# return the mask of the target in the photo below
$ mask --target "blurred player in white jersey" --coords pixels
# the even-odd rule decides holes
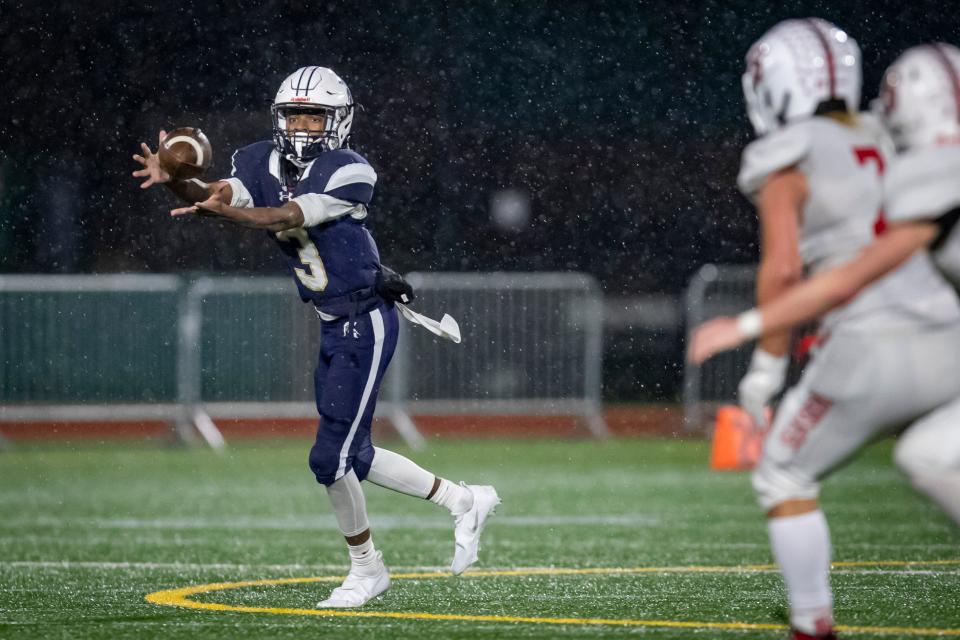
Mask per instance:
[[[783,330],[816,317],[844,303],[873,282],[893,270],[918,251],[929,250],[942,274],[956,286],[960,283],[960,233],[956,233],[960,212],[960,49],[940,42],[908,49],[886,72],[881,89],[882,116],[900,152],[886,174],[884,203],[889,222],[889,230],[862,251],[855,260],[820,273],[767,305],[744,313],[740,318],[717,318],[695,331],[690,353],[692,359],[698,362],[759,335]],[[960,397],[919,419],[898,439],[894,458],[913,483],[941,506],[956,523],[960,525]],[[957,357],[958,345],[946,346],[934,361]]]
[[[786,394],[778,410],[753,477],[753,486],[767,515],[771,547],[788,589],[792,638],[834,638],[829,572],[831,551],[827,522],[818,504],[819,481],[872,438],[918,418],[960,394],[960,359],[941,357],[960,343],[960,311],[955,294],[937,273],[926,253],[918,255],[825,317],[814,356],[800,382]],[[890,146],[880,126],[870,116],[858,113],[861,78],[859,49],[853,39],[830,23],[817,19],[783,21],[763,36],[748,52],[743,84],[750,119],[760,138],[746,148],[738,181],[741,190],[757,204],[761,225],[761,261],[757,278],[758,303],[771,302],[797,284],[805,270],[815,274],[852,259],[883,230],[881,178]],[[757,345],[748,374],[741,384],[741,404],[761,423],[763,407],[781,386],[787,364],[787,332],[770,332]]]

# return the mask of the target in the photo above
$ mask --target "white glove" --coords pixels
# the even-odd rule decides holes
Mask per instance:
[[[739,405],[751,416],[757,428],[767,428],[765,409],[771,400],[783,386],[789,361],[787,356],[775,356],[757,347],[753,353],[748,373],[740,381],[738,389]]]

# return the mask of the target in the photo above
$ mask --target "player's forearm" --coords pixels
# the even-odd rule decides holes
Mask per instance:
[[[203,210],[204,214],[217,216],[246,227],[278,232],[303,225],[303,217],[299,208],[294,202],[282,207],[267,207],[239,208],[224,204],[215,210]]]
[[[937,227],[932,223],[921,221],[894,226],[883,236],[863,250],[856,259],[813,276],[762,308],[764,331],[780,331],[817,318],[834,309],[847,303],[865,288],[904,263],[917,251],[929,244],[935,235]]]
[[[782,332],[800,324],[811,321],[848,302],[866,287],[901,265],[917,251],[929,244],[935,235],[937,227],[932,223],[920,221],[892,227],[886,234],[863,250],[856,259],[810,277],[761,307],[763,333]]]
[[[856,283],[851,280],[849,270],[841,267],[820,274],[792,288],[787,292],[761,307],[763,332],[769,335],[761,340],[761,344],[765,343],[770,337],[789,336],[789,330],[796,325],[811,321],[843,304],[856,294],[857,288]]]
[[[798,265],[778,263],[768,260],[761,262],[758,272],[757,281],[757,304],[762,305],[771,303],[797,284],[800,279],[801,271]],[[758,345],[762,350],[776,356],[783,356],[788,352],[791,336],[789,330],[781,330],[767,333],[760,341]]]
[[[191,179],[182,181],[178,180],[164,183],[166,187],[184,202],[191,203],[203,201],[210,197],[211,193],[211,189],[209,184],[196,180]]]

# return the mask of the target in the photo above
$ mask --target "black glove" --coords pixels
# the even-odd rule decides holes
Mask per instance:
[[[406,304],[411,302],[414,298],[413,288],[401,275],[385,266],[382,266],[376,277],[375,287],[377,294],[385,300],[392,303],[400,302]]]

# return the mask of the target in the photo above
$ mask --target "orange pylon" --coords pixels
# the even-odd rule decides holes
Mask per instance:
[[[743,409],[734,405],[724,405],[719,408],[717,412],[711,452],[710,468],[714,470],[751,470],[759,458],[765,433],[763,430],[756,428],[752,419]]]

